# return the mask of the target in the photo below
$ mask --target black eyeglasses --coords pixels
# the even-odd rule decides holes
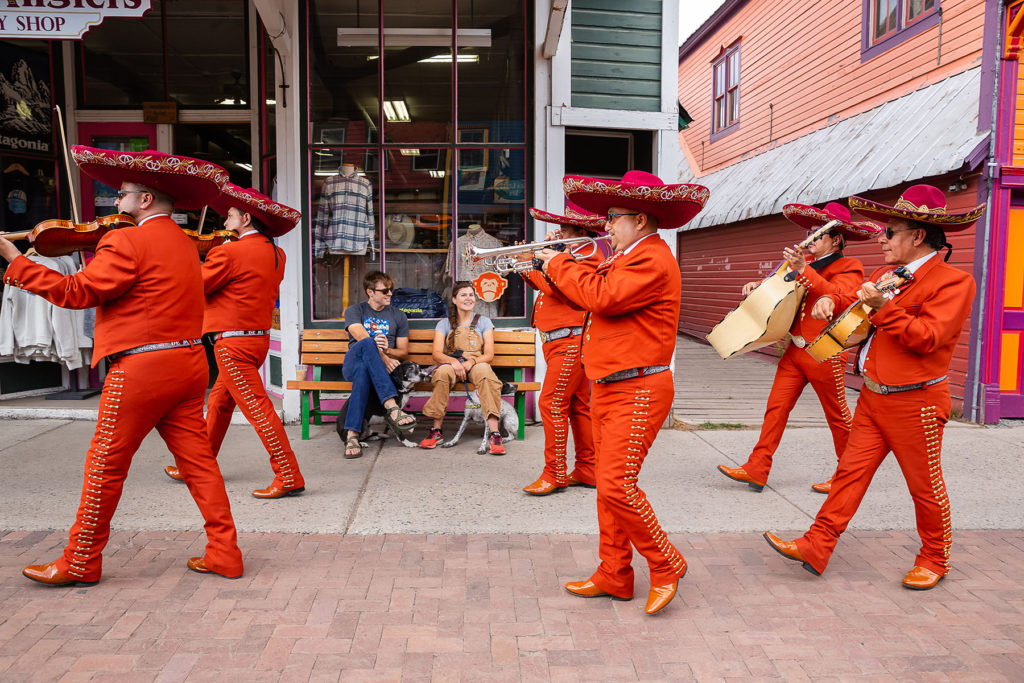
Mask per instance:
[[[372,289],[371,291],[390,294],[393,292],[393,288],[386,288],[382,289]]]
[[[124,199],[128,194],[135,193],[144,193],[149,192],[146,190],[117,190],[116,195],[118,199]]]
[[[895,233],[900,232],[906,232],[911,231],[917,229],[915,228],[894,229],[890,227],[886,227],[884,231],[885,238],[888,240],[892,239]]]
[[[830,231],[826,231],[817,235],[810,239],[810,243],[816,242],[826,237],[831,237],[835,235]],[[809,239],[813,233],[808,233]]]
[[[633,216],[640,215],[637,213],[608,213],[606,217],[606,223],[609,224],[615,221],[618,217],[623,216]]]

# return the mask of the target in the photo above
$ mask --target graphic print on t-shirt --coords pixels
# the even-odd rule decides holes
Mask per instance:
[[[390,330],[389,319],[369,317],[363,319],[363,326],[372,338],[378,335],[388,336]]]

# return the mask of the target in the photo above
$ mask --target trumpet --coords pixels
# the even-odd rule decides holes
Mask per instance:
[[[567,247],[571,256],[578,260],[589,258],[595,254],[598,248],[597,241],[610,239],[609,234],[594,238],[590,237],[578,237],[491,248],[481,248],[471,244],[465,248],[464,253],[467,261],[474,263],[482,262],[491,269],[503,275],[510,272],[523,273],[535,267],[532,260],[521,261],[516,257],[521,254],[538,252],[543,249],[551,249],[563,252]],[[574,251],[573,247],[589,245],[589,249]]]

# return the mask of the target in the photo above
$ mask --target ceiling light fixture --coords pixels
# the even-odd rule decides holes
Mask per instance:
[[[452,29],[396,28],[383,28],[384,47],[450,47],[452,43]],[[358,28],[337,28],[337,47],[378,47],[380,32],[375,28],[364,29]],[[462,47],[491,47],[491,29],[457,29],[457,46]]]
[[[446,176],[446,172],[443,170],[429,170],[428,172],[431,178],[443,178]]]
[[[411,120],[407,106],[403,100],[392,100],[390,101],[384,101],[383,105],[385,117],[387,122],[410,122]]]
[[[418,60],[419,63],[445,63],[450,64],[452,60],[451,54],[440,54],[424,59]],[[479,55],[473,54],[461,53],[457,55],[457,63],[479,63]]]
[[[400,149],[400,154],[403,156],[420,156],[420,149]]]

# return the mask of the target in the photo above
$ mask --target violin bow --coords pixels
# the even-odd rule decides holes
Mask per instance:
[[[204,227],[206,214],[207,213],[208,205],[204,205],[201,211],[198,224],[197,235],[202,235]]]
[[[69,149],[61,110],[58,104],[54,106],[58,119],[58,129],[60,132],[66,173],[69,184],[70,196],[73,218],[75,223],[81,223],[81,219],[75,195],[72,177],[72,169],[70,160]]]

